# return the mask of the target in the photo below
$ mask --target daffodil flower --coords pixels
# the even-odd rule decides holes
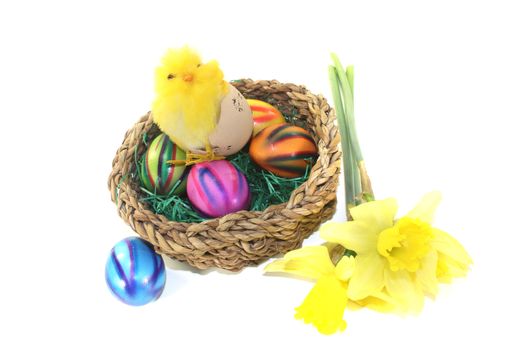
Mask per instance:
[[[418,313],[422,308],[425,294],[435,296],[438,291],[438,282],[449,282],[455,277],[462,277],[466,275],[472,260],[461,244],[448,234],[431,226],[433,216],[441,197],[439,193],[433,192],[426,195],[415,208],[399,220],[394,220],[398,207],[395,199],[378,200],[362,204],[349,210],[354,221],[339,223],[329,223],[321,226],[321,237],[330,242],[337,243],[356,253],[354,270],[348,282],[347,295],[349,299],[365,306],[374,306],[370,298],[379,296],[390,302],[385,305],[395,305],[397,311]],[[386,307],[383,311],[389,311]]]
[[[347,293],[348,281],[352,274],[354,267],[354,257],[342,256],[336,266],[332,263],[326,246],[311,246],[301,248],[287,253],[283,259],[275,261],[265,267],[265,272],[282,272],[309,279],[316,280],[316,283],[301,305],[296,308],[296,319],[303,319],[305,323],[314,325],[320,333],[331,334],[346,329],[346,323],[343,319],[344,311],[348,303]]]
[[[341,133],[345,179],[345,188],[348,222],[324,224],[321,228],[321,237],[329,242],[322,246],[306,247],[287,253],[283,259],[275,261],[266,266],[266,272],[282,272],[316,280],[316,284],[296,311],[296,317],[314,325],[322,333],[330,335],[347,327],[343,318],[345,307],[356,308],[365,307],[383,312],[418,312],[422,309],[425,295],[436,296],[439,282],[450,283],[453,278],[466,276],[472,260],[461,244],[448,234],[432,226],[434,213],[440,201],[440,194],[436,192],[428,193],[415,208],[402,218],[395,219],[398,207],[395,199],[375,200],[358,141],[355,127],[353,89],[354,73],[353,66],[349,66],[345,71],[336,55],[332,54],[334,65],[329,67],[329,75],[336,113]],[[341,245],[356,257],[345,254],[339,259],[333,254],[334,264],[329,256],[335,246],[342,250]]]

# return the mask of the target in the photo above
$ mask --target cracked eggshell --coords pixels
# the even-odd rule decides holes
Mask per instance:
[[[253,122],[251,109],[246,100],[236,88],[229,84],[229,89],[227,94],[221,102],[221,110],[219,119],[215,130],[209,137],[210,142],[214,149],[214,152],[218,155],[226,156],[234,154],[241,150],[248,142],[252,136],[253,128]]]

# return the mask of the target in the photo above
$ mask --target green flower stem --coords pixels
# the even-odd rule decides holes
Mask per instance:
[[[346,69],[346,74],[350,87],[351,93],[352,91],[352,96],[354,96],[354,67],[353,65],[349,65]]]
[[[358,139],[355,125],[354,106],[354,67],[351,65],[344,70],[342,65],[336,54],[332,53],[331,56],[334,66],[330,66],[329,75],[336,113],[341,133],[341,140],[343,152],[343,164],[345,176],[345,195],[347,207],[347,217],[351,219],[349,209],[362,203],[374,200],[374,196],[371,184],[370,179],[367,173]]]
[[[352,176],[356,190],[356,197],[359,197],[359,195],[363,190],[363,180],[360,176],[362,174],[358,165],[364,161],[357,158],[359,157],[363,158],[355,130],[354,107],[354,66],[347,66],[346,69],[346,77],[348,81],[348,87],[352,96],[351,105],[344,105],[349,106],[348,109],[345,106],[345,116],[351,115],[352,118],[345,117],[346,123],[347,123],[346,127],[350,135],[350,140],[355,140],[355,145],[352,144],[352,156],[354,159],[356,165],[352,166],[352,170],[356,172],[359,168],[359,175]],[[354,198],[354,202],[359,205],[360,200]]]
[[[352,166],[355,162],[352,156],[352,152],[350,148],[350,144],[348,141],[348,135],[344,113],[343,104],[341,98],[341,92],[339,88],[339,82],[337,78],[337,74],[334,66],[328,66],[328,75],[330,79],[330,85],[334,99],[335,112],[339,125],[339,129],[341,133],[341,143],[343,150],[343,166],[345,177],[345,196],[346,204],[354,203],[356,191],[354,178],[355,176],[355,171]],[[349,178],[351,175],[352,179]]]
[[[343,166],[345,177],[345,198],[347,206],[350,205],[357,205],[356,198],[360,191],[360,184],[359,173],[357,167],[357,163],[353,156],[351,145],[349,138],[349,128],[345,116],[345,112],[341,98],[340,84],[335,67],[329,65],[329,78],[337,117],[340,128],[343,154]]]
[[[355,127],[354,110],[353,83],[353,69],[350,70],[350,75],[352,79],[352,83],[350,83],[348,77],[343,68],[337,56],[333,52],[331,55],[339,80],[340,80],[343,94],[343,98],[345,114],[347,120],[347,124],[349,128],[349,140],[351,144],[352,150],[357,163],[363,160],[362,153],[359,144]]]
[[[363,158],[357,162],[361,180],[360,183],[363,198],[361,199],[366,202],[375,200],[372,188],[370,179],[367,173]],[[352,94],[354,96],[354,65],[349,65],[346,69],[346,74]],[[355,132],[355,124],[348,126]],[[353,110],[352,111],[352,119],[355,121]],[[357,140],[357,135],[355,138],[358,147],[359,149],[359,144]]]

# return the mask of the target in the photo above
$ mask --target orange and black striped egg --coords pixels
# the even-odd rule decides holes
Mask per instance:
[[[170,140],[166,134],[161,134],[152,141],[143,157],[140,166],[139,173],[142,185],[148,190],[154,193],[161,194],[167,194],[171,193],[179,195],[183,193],[186,187],[186,165],[172,165],[167,162],[171,160],[186,160],[186,153]]]
[[[248,104],[252,112],[253,121],[254,125],[253,132],[253,136],[257,135],[261,131],[268,126],[285,123],[287,122],[279,110],[270,104],[263,101],[258,100],[254,99],[247,99]]]
[[[306,130],[300,127],[287,124],[279,124],[270,126],[264,129],[252,139],[249,151],[252,160],[261,167],[281,177],[292,178],[303,176],[308,165],[318,155],[315,141]]]

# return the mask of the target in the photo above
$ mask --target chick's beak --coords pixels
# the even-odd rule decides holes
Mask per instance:
[[[191,74],[186,74],[183,76],[183,80],[186,82],[192,82],[193,80],[193,75]]]

